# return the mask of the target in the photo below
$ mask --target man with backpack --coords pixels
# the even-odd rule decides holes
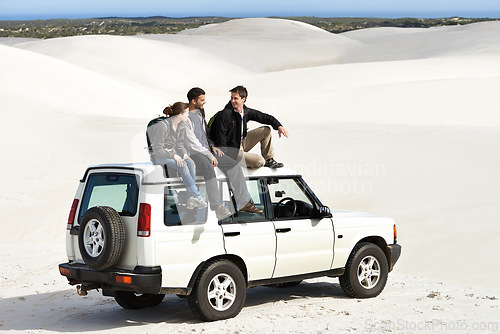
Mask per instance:
[[[247,107],[245,104],[248,94],[247,89],[242,86],[238,86],[230,90],[231,94],[231,99],[224,109],[216,114],[210,121],[210,136],[217,147],[221,149],[232,158],[240,162],[241,164],[250,168],[259,168],[263,166],[271,168],[280,168],[284,165],[274,160],[274,153],[270,128],[265,126],[249,131],[247,129],[247,121],[254,121],[271,126],[278,131],[279,137],[283,135],[288,138],[288,132],[275,117]],[[259,141],[261,146],[261,155],[250,153],[249,152]]]
[[[252,213],[261,214],[262,210],[256,208],[250,198],[241,167],[237,162],[226,155],[219,149],[214,146],[213,142],[208,134],[208,128],[203,107],[205,103],[205,93],[201,88],[195,87],[190,90],[187,95],[189,102],[189,117],[187,121],[183,123],[183,131],[185,131],[185,148],[189,151],[189,155],[205,178],[207,184],[216,182],[216,177],[214,167],[219,167],[228,177],[232,187],[237,207],[240,211]],[[215,210],[219,219],[228,213],[223,210],[219,208]],[[216,191],[217,196],[220,196],[220,192]]]

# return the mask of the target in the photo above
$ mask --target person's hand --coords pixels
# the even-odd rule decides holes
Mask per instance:
[[[218,148],[214,146],[213,145],[212,149],[215,154],[219,157],[222,157],[224,154],[224,152]]]
[[[286,136],[284,137],[288,138],[288,132],[283,126],[279,126],[278,129],[279,138],[281,138],[281,135]]]
[[[214,157],[216,156],[212,156],[212,159],[210,161],[213,167],[217,167],[218,163],[218,160]]]
[[[192,160],[186,153],[185,155],[184,153],[183,160],[191,160],[192,162]]]
[[[185,163],[185,162],[180,156],[176,155],[174,155],[174,159],[179,167],[183,167]]]

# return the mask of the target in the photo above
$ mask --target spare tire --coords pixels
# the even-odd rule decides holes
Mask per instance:
[[[125,229],[121,218],[117,211],[110,207],[104,206],[97,206],[89,209],[83,216],[80,224],[78,238],[80,253],[85,263],[90,267],[97,270],[103,270],[111,267],[117,263],[123,252],[125,245]]]

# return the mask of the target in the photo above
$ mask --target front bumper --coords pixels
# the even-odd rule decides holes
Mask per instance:
[[[72,285],[84,283],[95,285],[104,290],[114,290],[133,291],[137,293],[147,293],[156,294],[160,293],[161,289],[162,276],[160,267],[137,267],[133,270],[125,270],[114,268],[103,270],[96,270],[91,268],[87,265],[78,263],[64,263],[59,265],[60,274],[67,278]],[[131,278],[130,283],[121,283],[120,277],[126,276]]]
[[[401,254],[401,251],[402,247],[398,244],[390,244],[392,245],[388,245],[388,248],[390,253],[390,257],[391,261],[389,271],[393,271],[392,270],[395,264],[398,260]]]

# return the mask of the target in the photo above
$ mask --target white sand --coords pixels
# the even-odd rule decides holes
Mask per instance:
[[[3,261],[0,276],[0,332],[59,332],[63,331],[256,333],[271,332],[401,332],[494,332],[498,327],[500,291],[497,286],[500,212],[500,120],[497,94],[500,86],[500,22],[425,29],[367,29],[336,35],[299,22],[271,19],[241,19],[187,31],[180,34],[133,37],[95,36],[73,37],[48,40],[0,39],[0,112],[0,155],[2,159],[0,178],[0,255]],[[276,138],[277,159],[301,172],[325,204],[333,208],[366,211],[395,218],[398,225],[403,253],[383,293],[375,299],[357,300],[344,297],[336,279],[312,279],[293,289],[254,288],[248,291],[248,303],[237,318],[208,324],[196,322],[185,301],[170,295],[158,308],[141,311],[124,311],[112,300],[92,291],[86,298],[79,297],[58,273],[57,264],[65,261],[65,225],[77,183],[88,164],[112,162],[148,161],[144,136],[145,124],[169,103],[186,99],[185,94],[193,86],[201,86],[208,92],[206,110],[209,116],[222,108],[229,98],[228,89],[243,83],[250,91],[247,105],[275,115],[292,134],[288,140]]]

